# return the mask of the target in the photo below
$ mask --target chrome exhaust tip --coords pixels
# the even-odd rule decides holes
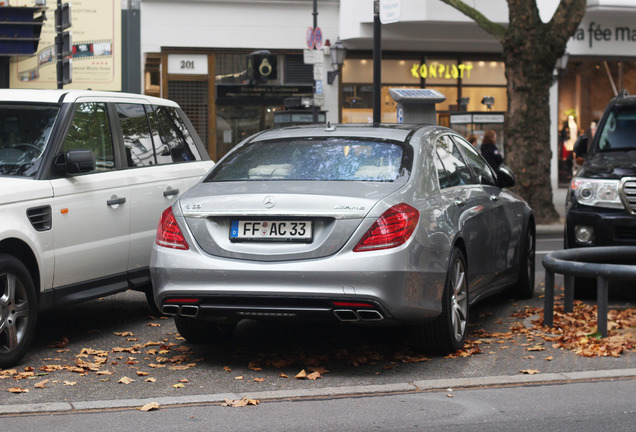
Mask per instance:
[[[183,316],[187,317],[191,317],[193,318],[197,316],[199,311],[199,307],[198,306],[186,305],[182,305],[180,308],[180,315]]]
[[[355,321],[359,321],[359,317],[358,316],[353,310],[347,309],[337,309],[333,311],[336,317],[341,321],[350,322]]]
[[[161,309],[162,314],[170,316],[175,316],[179,314],[179,305],[168,304],[162,306]]]
[[[357,316],[361,319],[359,320],[368,321],[379,321],[384,319],[383,315],[378,311],[376,310],[370,310],[367,309],[363,310],[357,310]]]

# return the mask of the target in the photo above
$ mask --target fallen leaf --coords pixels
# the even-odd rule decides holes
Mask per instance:
[[[312,372],[305,377],[310,380],[315,380],[321,378],[321,374],[317,372]]]
[[[182,383],[176,383],[178,384],[173,384],[173,387],[176,388],[185,388],[185,385]]]
[[[254,381],[257,382],[264,382],[265,380],[265,378],[254,378]]]
[[[302,371],[298,373],[295,377],[297,379],[305,379],[307,378],[307,374],[305,370],[303,369]]]
[[[28,393],[29,391],[28,389],[24,389],[17,387],[12,387],[6,390],[9,392],[14,393]]]
[[[147,382],[152,382],[150,383],[156,382],[156,379],[151,377],[148,378],[144,381]]]
[[[69,386],[73,386],[77,384],[77,382],[64,381],[64,385]]]
[[[42,389],[46,388],[46,384],[50,381],[49,379],[45,379],[35,384],[34,387]]]
[[[539,372],[538,370],[528,369],[524,370],[520,370],[521,373],[531,375],[538,374]]]
[[[233,379],[238,380],[242,380],[245,378],[242,376],[237,376]]]
[[[253,406],[259,405],[259,401],[255,399],[247,399],[247,397],[244,398],[239,400],[237,400],[225,399],[225,403],[222,404],[222,406],[237,407],[244,407],[248,405],[255,405]]]
[[[147,372],[141,371],[137,371],[136,374],[138,376],[147,376],[150,374]]]
[[[146,404],[140,408],[137,408],[141,411],[148,412],[146,411],[158,410],[160,407],[158,403],[156,402],[151,402],[147,404]]]
[[[125,376],[118,381],[118,383],[125,384],[129,384],[135,381],[134,379],[129,378]]]
[[[555,358],[553,356],[549,356],[544,359],[547,361],[551,361]]]

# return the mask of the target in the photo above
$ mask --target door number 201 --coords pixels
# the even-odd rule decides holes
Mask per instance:
[[[195,62],[191,60],[181,60],[180,63],[180,68],[183,69],[195,69]]]

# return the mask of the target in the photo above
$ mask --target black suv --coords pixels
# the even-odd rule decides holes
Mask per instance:
[[[565,248],[596,246],[636,245],[636,96],[629,96],[624,90],[620,95],[611,100],[604,113],[597,130],[589,145],[587,137],[581,136],[574,149],[576,155],[586,160],[571,181],[567,203]]]

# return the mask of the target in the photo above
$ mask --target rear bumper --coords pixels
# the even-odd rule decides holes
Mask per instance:
[[[354,253],[340,253],[328,258],[277,263],[225,259],[208,256],[197,251],[176,251],[155,246],[150,268],[155,298],[158,307],[171,316],[177,314],[205,319],[232,321],[249,318],[255,319],[326,320],[360,322],[425,322],[435,318],[441,313],[441,297],[446,275],[446,263],[440,261],[440,253],[421,250],[419,263],[427,263],[423,271],[408,266],[413,251],[400,250]]]

